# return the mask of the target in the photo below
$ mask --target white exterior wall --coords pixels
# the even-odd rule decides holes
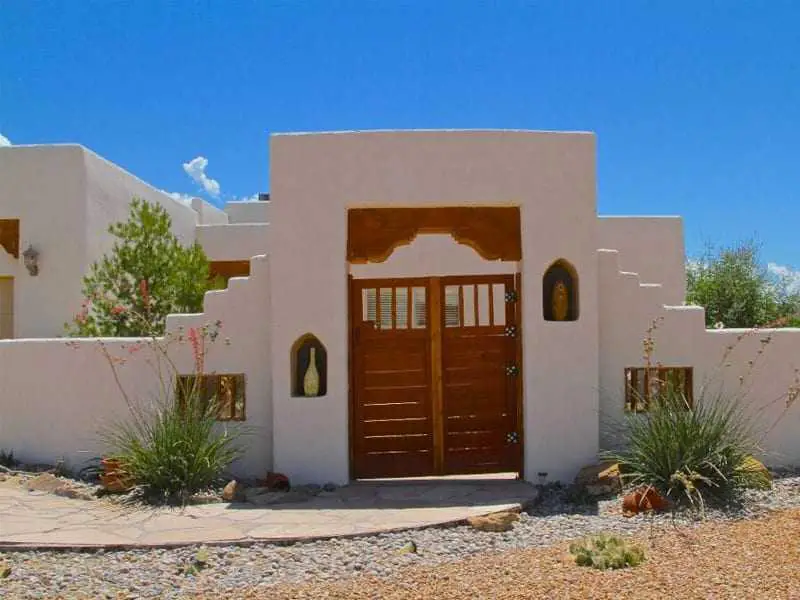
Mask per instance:
[[[272,331],[274,466],[298,481],[348,481],[348,329],[346,240],[348,207],[520,205],[522,218],[523,286],[525,478],[536,480],[538,472],[547,472],[550,480],[569,480],[581,466],[594,460],[598,449],[596,213],[595,194],[595,141],[593,135],[510,132],[377,132],[273,136],[271,145],[273,222],[280,224],[270,235]],[[541,278],[548,266],[559,257],[571,261],[580,276],[581,318],[572,324],[543,322]],[[296,339],[308,331],[316,335],[328,350],[328,394],[317,398],[290,398],[290,348]]]
[[[108,426],[129,414],[127,406],[114,380],[112,370],[99,348],[96,340],[70,340],[76,347],[68,346],[65,339],[0,341],[0,449],[11,450],[24,461],[51,464],[63,459],[70,468],[81,469],[88,460],[101,456],[104,450],[99,434]],[[143,400],[157,397],[158,382],[141,353],[136,359],[118,369],[122,384],[133,398]],[[104,342],[113,356],[127,356],[127,351],[123,346],[134,340],[108,339]]]
[[[250,477],[257,476],[262,477],[273,467],[273,449],[272,374],[270,354],[270,338],[271,332],[269,298],[270,264],[267,256],[256,256],[251,259],[250,276],[230,278],[227,289],[205,293],[204,313],[196,315],[170,315],[167,321],[167,331],[176,336],[180,326],[183,330],[221,321],[219,338],[213,345],[205,364],[206,372],[229,373],[243,373],[246,380],[245,423],[228,423],[232,429],[239,429],[246,435],[242,440],[247,452],[234,466],[234,471]],[[182,355],[182,366],[187,374],[193,372],[189,353]]]
[[[225,224],[229,222],[227,213],[206,201],[196,197],[191,199],[191,206],[198,215],[198,224],[214,225]]]
[[[222,261],[247,260],[254,256],[265,254],[268,249],[268,224],[250,223],[252,224],[232,224],[198,225],[196,229],[197,241],[203,248],[210,261]]]
[[[107,253],[112,247],[115,238],[106,231],[111,223],[128,220],[131,200],[135,197],[163,206],[171,218],[173,232],[183,244],[192,244],[195,239],[195,228],[198,221],[198,215],[190,206],[174,199],[92,152],[82,147],[85,160],[85,169],[87,217],[84,230],[87,242],[87,269],[90,264]]]
[[[39,252],[40,274],[31,277],[21,262],[0,249],[0,276],[14,276],[15,338],[57,337],[63,334],[64,326],[80,308],[82,278],[91,264],[112,249],[113,237],[107,232],[111,222],[127,220],[131,198],[135,196],[163,205],[172,218],[174,232],[185,243],[194,242],[197,213],[188,206],[177,201],[79,145],[9,146],[0,150],[0,218],[20,218],[21,252],[31,243]]]
[[[800,371],[800,329],[765,330],[748,333],[741,342],[737,339],[748,330],[706,330],[704,320],[704,311],[701,307],[663,306],[658,288],[640,285],[637,275],[620,272],[618,254],[612,251],[601,251],[599,255],[600,269],[600,365],[601,443],[603,447],[614,447],[619,441],[615,436],[615,428],[624,420],[624,368],[644,366],[643,341],[652,322],[657,318],[662,317],[654,334],[655,350],[652,361],[663,366],[694,367],[695,398],[699,398],[704,385],[712,395],[722,389],[732,397],[740,396],[739,377],[748,371],[748,360],[756,360],[762,337],[772,337],[762,358],[757,360],[748,384],[750,391],[743,400],[757,418],[756,429],[762,433],[777,423],[763,440],[764,462],[774,466],[800,464],[800,401],[784,414],[786,400],[781,398]],[[723,359],[728,346],[736,346],[725,365]]]
[[[95,339],[39,339],[0,341],[0,449],[11,450],[25,461],[52,464],[63,459],[69,467],[79,469],[89,460],[101,456],[106,450],[99,434],[113,423],[131,416],[128,407],[114,380],[111,368]],[[266,315],[268,308],[267,280],[269,275],[266,257],[258,257],[251,262],[251,278],[233,278],[227,290],[207,293],[205,315],[173,315],[168,318],[168,330],[172,332],[169,356],[183,373],[191,374],[194,368],[188,341],[177,343],[178,327],[191,328],[221,320],[219,337],[209,348],[205,366],[206,372],[244,373],[246,380],[246,422],[219,424],[246,434],[240,441],[247,453],[231,468],[234,473],[250,477],[263,476],[272,466],[269,342]],[[110,354],[127,361],[117,369],[123,387],[133,402],[140,405],[158,397],[159,380],[152,366],[148,364],[149,348],[130,355],[129,348],[142,339],[103,339]]]
[[[233,202],[227,202],[224,209],[227,214],[230,223],[269,223],[269,211],[270,201],[235,201]]]
[[[609,217],[605,216],[598,219],[597,248],[618,250],[620,254],[619,261],[622,270],[637,273],[643,283],[661,284],[664,291],[664,300],[666,304],[679,305],[684,303],[686,295],[685,257],[683,223],[681,217]]]
[[[17,146],[0,148],[0,218],[16,218],[20,220],[20,258],[15,260],[0,247],[0,276],[14,277],[14,337],[54,337],[63,334],[65,324],[79,310],[81,301],[81,280],[87,261],[87,247],[85,233],[87,207],[85,199],[86,177],[82,148],[74,145],[57,146]],[[40,252],[38,276],[31,276],[23,265],[21,253],[27,248],[30,243]]]

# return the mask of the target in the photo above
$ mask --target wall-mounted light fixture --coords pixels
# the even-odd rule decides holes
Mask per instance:
[[[39,262],[39,253],[33,246],[29,244],[27,249],[22,253],[24,265],[28,271],[30,275],[34,276],[38,275],[39,267],[38,260]]]

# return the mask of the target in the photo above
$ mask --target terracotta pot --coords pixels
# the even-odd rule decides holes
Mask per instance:
[[[655,489],[651,487],[637,489],[623,497],[623,514],[632,515],[649,511],[660,512],[666,510],[669,506],[669,501],[658,493]]]
[[[114,493],[119,493],[129,491],[133,486],[133,482],[129,475],[123,469],[119,460],[112,458],[106,458],[101,460],[101,464],[103,468],[103,472],[100,476],[101,485],[108,491]]]

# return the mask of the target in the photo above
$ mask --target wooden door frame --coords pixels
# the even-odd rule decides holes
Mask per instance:
[[[355,475],[356,397],[356,370],[354,366],[355,335],[356,331],[355,324],[359,310],[363,310],[360,295],[355,293],[361,282],[406,284],[409,288],[426,280],[426,317],[429,328],[432,420],[433,432],[434,471],[441,477],[444,473],[445,447],[445,435],[443,401],[443,340],[444,314],[443,305],[445,284],[477,283],[485,278],[487,282],[496,281],[500,274],[484,275],[457,275],[442,277],[374,278],[357,279],[348,274],[348,379],[349,383],[348,406],[348,421],[349,425],[348,448],[349,463],[348,468],[349,477],[352,481]],[[502,275],[509,278],[513,289],[517,292],[514,323],[517,329],[515,358],[521,368],[515,383],[516,407],[516,424],[519,437],[520,450],[518,480],[524,478],[525,450],[524,402],[522,368],[523,362],[521,273]]]

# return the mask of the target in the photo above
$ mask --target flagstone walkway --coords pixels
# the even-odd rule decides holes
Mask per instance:
[[[135,508],[121,507],[102,500],[90,501],[65,498],[42,492],[29,492],[19,486],[0,485],[0,549],[167,547],[199,543],[214,544],[291,541],[363,535],[456,523],[472,516],[519,508],[536,499],[537,489],[526,482],[510,480],[471,480],[465,481],[436,480],[410,483],[356,483],[301,503],[277,504],[265,508],[247,504],[210,504],[176,508]]]

